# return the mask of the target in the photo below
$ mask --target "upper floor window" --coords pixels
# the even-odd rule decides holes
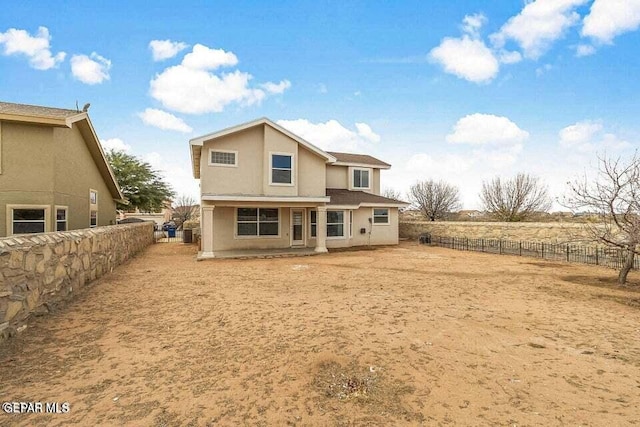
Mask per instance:
[[[370,188],[370,169],[365,169],[353,168],[353,188],[368,189]]]
[[[293,155],[287,154],[271,154],[271,184],[293,185]]]
[[[237,151],[223,150],[215,150],[211,149],[210,152],[209,165],[215,166],[238,167],[237,159],[238,155]]]
[[[98,202],[98,192],[95,190],[90,189],[90,204],[92,205],[96,205]]]

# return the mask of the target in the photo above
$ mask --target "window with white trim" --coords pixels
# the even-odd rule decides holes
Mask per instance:
[[[46,213],[47,209],[41,208],[12,208],[12,234],[19,234],[42,233],[46,231]]]
[[[98,223],[98,212],[95,210],[91,210],[90,213],[90,228],[92,228],[97,227]]]
[[[353,168],[353,188],[370,189],[370,169]]]
[[[91,205],[97,205],[98,201],[98,192],[95,190],[90,190],[90,195],[89,200]]]
[[[237,219],[236,232],[237,236],[279,236],[279,212],[278,208],[237,208]]]
[[[293,184],[293,155],[287,154],[271,154],[271,184]]]
[[[327,237],[344,237],[344,211],[335,211],[327,210]]]
[[[237,151],[219,150],[215,150],[211,149],[210,152],[209,164],[216,166],[223,166],[232,167],[237,166]]]
[[[317,237],[317,211],[315,210],[311,210],[310,213],[310,236],[313,237]]]
[[[374,224],[389,224],[389,209],[387,208],[374,208],[373,211],[373,220]]]
[[[67,217],[68,209],[65,207],[56,207],[56,231],[67,231],[68,228],[67,223]]]

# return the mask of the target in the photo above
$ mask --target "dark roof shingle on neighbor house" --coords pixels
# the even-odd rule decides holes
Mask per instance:
[[[401,201],[361,191],[342,189],[338,189],[326,188],[326,195],[330,197],[330,201],[327,205],[349,205],[347,206],[365,204],[386,204],[405,205],[408,203]]]
[[[38,117],[52,119],[66,119],[82,113],[81,111],[74,110],[31,105],[4,102],[0,102],[0,114],[6,114],[22,116]]]
[[[379,167],[386,168],[390,168],[391,165],[373,157],[368,155],[336,152],[326,152],[336,158],[338,163],[342,163],[359,164]]]

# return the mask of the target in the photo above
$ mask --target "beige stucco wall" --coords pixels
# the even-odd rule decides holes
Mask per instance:
[[[327,179],[327,188],[344,189],[353,189],[351,180],[353,175],[353,167],[343,166],[327,165],[327,169],[326,173]],[[368,190],[361,190],[363,191],[375,194],[380,195],[380,169],[374,168],[370,168],[371,172],[371,188]],[[361,169],[363,168],[357,167]]]
[[[371,226],[368,219],[373,217],[373,212],[371,207],[364,207],[353,211],[352,237],[349,237],[349,210],[345,210],[345,238],[327,238],[327,248],[340,248],[356,246],[398,244],[398,208],[390,208],[390,225],[384,225],[378,224]],[[310,238],[308,246],[315,247],[315,238]],[[360,228],[366,228],[366,234],[360,234]],[[310,237],[310,225],[308,224],[308,234]],[[371,231],[370,239],[369,241],[369,231]],[[307,221],[310,221],[308,214]]]
[[[89,193],[91,188],[98,192],[98,226],[114,225],[116,221],[116,205],[111,194],[100,173],[78,128],[75,124],[72,129],[62,128],[55,128],[53,132],[54,152],[54,205],[68,206],[69,218],[68,223],[69,229],[79,229],[89,227],[90,219]]]
[[[261,127],[256,127],[219,138],[214,141],[204,143],[202,149],[200,182],[202,194],[231,194],[239,195],[262,194],[263,158],[264,149],[263,136],[263,131]],[[223,150],[237,151],[237,167],[209,166],[210,152],[212,148]]]
[[[344,166],[339,166],[327,165],[326,172],[326,184],[327,188],[344,189],[348,189],[348,167]]]
[[[213,213],[214,222],[213,229],[213,251],[243,249],[266,249],[287,248],[291,246],[290,235],[290,208],[279,208],[280,228],[278,237],[236,237],[236,207],[226,207],[216,206]]]
[[[3,167],[0,179],[0,236],[7,236],[7,205],[45,205],[50,207],[45,231],[55,231],[55,206],[68,206],[68,229],[89,228],[89,188],[98,190],[98,225],[106,225],[115,223],[116,210],[113,198],[102,178],[76,125],[71,129],[3,122],[0,131]]]
[[[325,169],[326,163],[324,159],[304,148],[300,146],[298,150],[298,163],[299,167],[298,176],[298,196],[309,196],[316,197],[325,195],[327,186]]]
[[[325,196],[325,160],[300,145],[292,139],[269,126],[263,125],[225,136],[203,144],[201,160],[201,192],[205,194],[238,195],[297,196]],[[271,153],[284,153],[293,155],[293,185],[270,185]],[[209,166],[210,152],[211,148],[221,150],[237,151],[237,167]]]

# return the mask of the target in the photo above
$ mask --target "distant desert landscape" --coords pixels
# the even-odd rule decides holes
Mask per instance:
[[[629,288],[615,285],[616,271],[598,267],[546,262],[536,259],[455,251],[404,242],[396,247],[336,252],[320,256],[274,259],[195,261],[195,247],[181,244],[157,244],[93,284],[51,315],[30,319],[27,332],[11,338],[0,349],[0,392],[4,400],[70,402],[67,414],[0,414],[0,424],[29,426],[104,425],[337,425],[631,425],[640,423],[637,403],[640,392],[640,274],[632,271]]]

